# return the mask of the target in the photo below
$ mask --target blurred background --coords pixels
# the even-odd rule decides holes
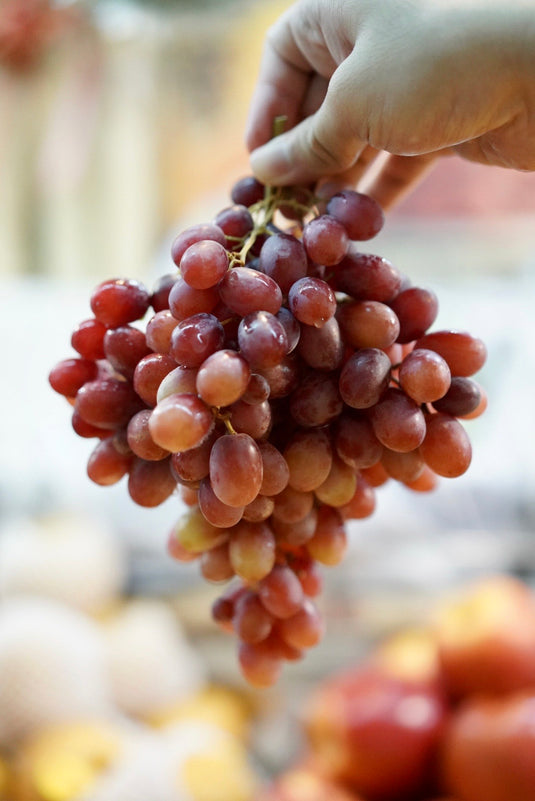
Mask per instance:
[[[253,754],[253,773],[266,774],[282,765],[295,735],[293,714],[308,687],[331,670],[359,657],[379,637],[422,619],[431,600],[453,585],[486,572],[511,572],[531,583],[535,573],[535,450],[533,316],[535,293],[535,176],[446,159],[387,218],[385,229],[368,247],[438,294],[442,309],[434,327],[467,330],[487,342],[489,358],[479,378],[490,398],[486,415],[467,424],[475,455],[469,473],[423,497],[389,485],[379,490],[378,508],[370,520],[352,523],[350,555],[326,586],[327,637],[303,662],[289,667],[277,689],[259,696],[244,688],[235,663],[234,646],[210,623],[210,604],[219,591],[200,582],[197,567],[172,564],[164,552],[168,531],[182,509],[174,496],[155,511],[131,503],[123,484],[103,490],[86,479],[85,464],[93,443],[73,435],[65,402],[48,387],[47,374],[56,362],[71,355],[70,331],[89,314],[89,295],[95,284],[107,277],[132,277],[151,285],[172,268],[169,243],[186,224],[211,220],[228,203],[231,184],[249,172],[242,135],[266,29],[290,2],[255,0],[93,0],[0,0],[0,275],[3,346],[0,469],[0,687],[0,721],[0,789],[3,762],[24,751],[28,737],[55,719],[100,719],[94,739],[107,759],[117,741],[135,740],[131,726],[162,713],[185,715],[183,703],[193,698],[226,731],[255,716],[255,737],[245,756],[229,749],[237,777],[228,798],[250,798],[248,759]],[[50,687],[35,666],[51,650],[63,623],[59,642],[80,636],[80,661],[49,663],[54,677],[79,673],[101,659],[103,626],[107,657],[115,666],[113,693],[104,690],[93,673],[94,703],[72,688],[71,703],[46,700]],[[42,790],[10,790],[9,798],[65,800],[77,798],[66,778],[59,788],[46,773]],[[176,736],[168,760],[184,760],[191,731]],[[117,781],[119,799],[135,801],[136,794]],[[166,795],[152,787],[151,800],[210,796]],[[73,788],[85,786],[65,755]],[[154,680],[165,663],[169,677]],[[31,698],[31,710],[14,701]]]

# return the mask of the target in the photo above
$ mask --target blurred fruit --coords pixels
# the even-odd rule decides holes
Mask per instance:
[[[200,658],[188,641],[179,620],[168,604],[163,601],[139,597],[129,601],[105,622],[102,630],[106,647],[107,664],[111,692],[114,701],[122,712],[132,717],[145,719],[155,711],[168,705],[183,701],[201,690],[205,680],[205,668]]]
[[[218,727],[243,741],[247,739],[251,721],[252,711],[247,700],[238,692],[222,686],[211,685],[203,688],[199,691],[153,712],[147,719],[147,723],[156,728],[165,728],[183,720],[196,720],[205,721]]]
[[[239,740],[220,729],[205,722],[186,721],[177,727],[176,732],[187,741],[189,752],[180,754],[181,748],[177,752],[177,788],[184,793],[184,798],[193,801],[251,801],[257,788],[257,778],[250,764],[248,754],[243,744]]]
[[[0,535],[0,584],[4,597],[25,594],[39,595],[56,599],[91,615],[100,615],[109,611],[119,600],[125,583],[126,560],[118,539],[104,523],[85,516],[64,512],[60,512],[36,518],[21,517],[10,521],[3,526]]]
[[[398,679],[440,687],[443,683],[436,639],[430,628],[406,628],[390,636],[377,646],[371,657],[371,663],[387,675]]]
[[[85,794],[97,780],[121,754],[124,746],[123,733],[118,725],[105,721],[94,720],[45,727],[26,741],[18,752],[14,760],[10,790],[12,801],[70,801]]]
[[[0,745],[15,749],[18,743],[44,726],[57,722],[97,717],[111,713],[113,706],[110,698],[104,646],[98,625],[86,615],[50,599],[21,597],[4,600],[0,610]]]
[[[500,698],[475,697],[466,701],[455,714],[447,730],[442,749],[442,774],[444,786],[463,801],[535,801],[535,692]]]
[[[365,801],[362,797],[356,795],[330,779],[326,778],[308,765],[291,767],[257,795],[254,801]]]
[[[441,667],[448,691],[454,699],[476,693],[502,694],[535,686],[535,596],[529,588],[519,580],[509,576],[494,576],[483,579],[463,590],[444,602],[436,613],[436,631]]]
[[[319,770],[330,779],[342,781],[371,801],[378,799],[399,799],[422,790],[428,781],[435,749],[445,721],[446,710],[442,696],[436,688],[425,682],[415,682],[389,676],[375,666],[345,672],[320,685],[310,699],[305,712],[305,729],[312,757]]]

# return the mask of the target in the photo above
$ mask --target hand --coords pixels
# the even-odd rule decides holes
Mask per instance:
[[[524,170],[535,170],[535,2],[524,0],[341,0],[299,0],[275,24],[268,33],[260,73],[251,106],[247,137],[253,172],[263,182],[278,185],[316,182],[320,186],[328,181],[330,190],[369,182],[362,188],[388,209],[428,169],[438,155],[454,152],[472,161]],[[287,132],[270,141],[274,117],[287,116]]]

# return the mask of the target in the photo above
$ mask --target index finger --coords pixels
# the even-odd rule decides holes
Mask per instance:
[[[287,116],[287,127],[291,128],[299,121],[301,106],[306,95],[312,71],[300,52],[291,32],[291,27],[285,20],[287,13],[276,24],[267,36],[256,86],[252,97],[246,129],[246,146],[251,151],[268,141],[272,135],[273,118],[280,116]]]
[[[271,138],[273,121],[277,116],[285,116],[287,120],[287,127],[291,128],[299,121],[301,107],[306,94],[310,79],[310,72],[301,70],[285,60],[269,45],[265,51],[257,84],[252,97],[246,129],[246,146],[251,151],[264,144]]]

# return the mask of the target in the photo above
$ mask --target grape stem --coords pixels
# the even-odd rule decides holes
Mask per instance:
[[[249,209],[254,221],[253,229],[246,235],[241,248],[230,253],[229,258],[229,268],[245,265],[249,252],[260,235],[273,235],[268,226],[272,221],[277,210],[282,206],[292,209],[304,217],[312,212],[320,199],[310,192],[309,203],[303,203],[293,197],[292,189],[287,187],[277,187],[266,185],[263,199],[252,205]],[[272,138],[277,136],[284,132],[287,119],[286,115],[281,115],[274,118],[272,130]],[[243,241],[236,238],[237,243]]]

